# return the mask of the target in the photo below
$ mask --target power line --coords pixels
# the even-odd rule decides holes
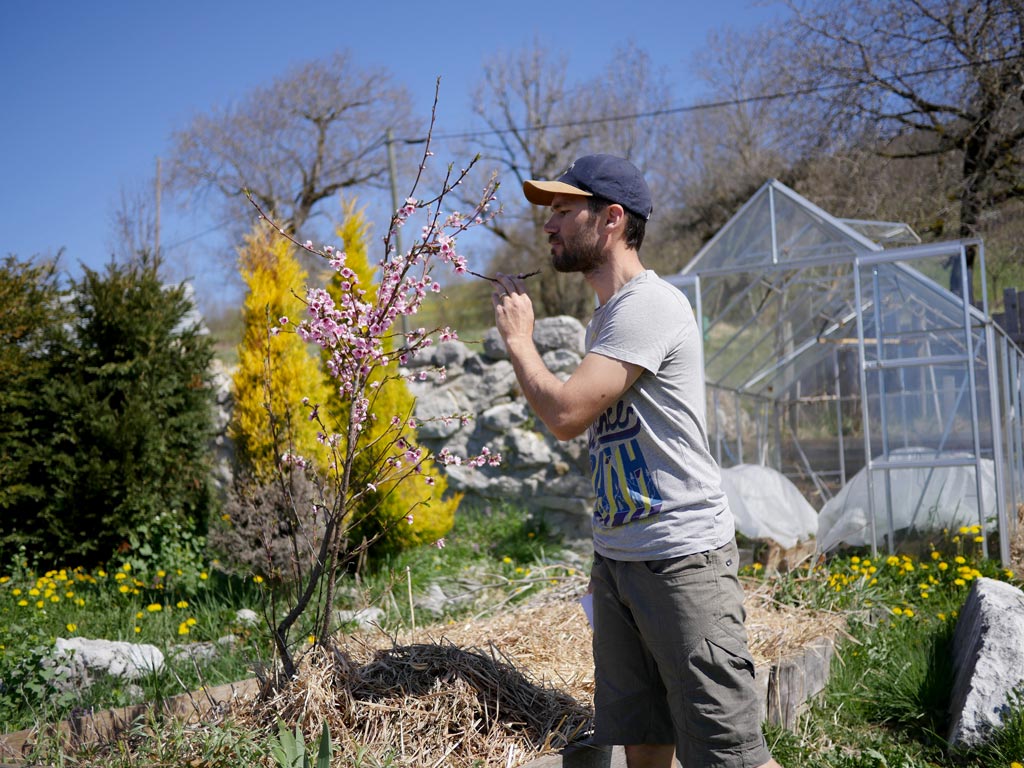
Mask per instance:
[[[650,111],[583,119],[521,127],[500,128],[433,135],[432,139],[454,139],[477,138],[513,133],[525,133],[554,128],[564,128],[617,122],[693,112],[791,98],[875,83],[874,79],[861,78],[833,84],[810,86],[781,92],[659,109]],[[916,77],[955,71],[1016,60],[1024,58],[1024,54],[1011,54],[1006,56],[970,63],[963,63],[932,67],[900,74],[902,78]],[[428,139],[424,137],[393,140],[411,144],[422,143]]]
[[[581,119],[522,127],[499,128],[438,134],[416,137],[392,137],[390,132],[366,151],[371,151],[382,146],[390,147],[393,143],[422,144],[429,140],[471,139],[505,134],[526,133],[547,129],[576,127],[650,118],[744,105],[784,99],[788,99],[852,87],[869,85],[877,82],[873,79],[861,78],[838,83],[810,86],[781,92],[692,104],[634,113]],[[970,63],[963,63],[932,67],[900,74],[902,78],[916,77],[957,71],[987,65],[1003,63],[1024,58],[1024,54],[1011,54],[1006,56]],[[232,222],[233,218],[228,218],[204,231],[188,236],[166,246],[165,250],[173,249],[223,228]]]

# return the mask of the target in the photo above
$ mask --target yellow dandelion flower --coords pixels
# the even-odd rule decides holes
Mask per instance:
[[[960,542],[960,538],[959,536],[955,536],[950,540],[954,543],[958,543]]]
[[[84,607],[86,605],[86,601],[83,598],[79,597],[80,598],[76,598],[75,602],[76,606],[80,607]]]
[[[189,626],[186,622],[182,622],[178,628],[178,635],[186,635],[190,633],[190,629]]]
[[[208,578],[208,574],[204,571],[199,574],[199,578],[202,580],[207,580]]]
[[[946,621],[947,617],[945,613],[940,613],[936,614],[940,621]]]
[[[957,555],[954,559],[954,561],[958,564],[962,564],[966,563],[966,559],[962,556]]]
[[[891,610],[893,614],[899,616],[903,614],[903,609],[899,607],[895,607]]]
[[[908,608],[904,610],[904,615],[909,618],[911,618],[915,615],[913,610],[909,608]]]
[[[311,644],[315,643],[315,636],[313,635],[309,635],[307,639],[308,643]]]
[[[502,562],[506,564],[510,564],[512,561],[511,557],[506,555],[502,558]]]
[[[189,604],[185,599],[179,601],[176,605],[176,607],[180,609],[186,608],[190,605]]]
[[[123,594],[127,593],[130,591],[130,587],[126,585],[122,584],[119,588],[119,592]]]
[[[40,590],[34,587],[27,592],[31,596],[38,596],[41,594]]]
[[[3,576],[1,577],[0,578],[0,584],[4,584],[11,580],[9,576]]]
[[[130,563],[124,563],[122,567],[122,570],[127,573],[132,571],[132,567]]]
[[[1009,569],[1005,569],[1004,574],[1005,578],[1010,579],[1012,579],[1014,575],[1014,571]]]
[[[981,543],[984,541],[984,537],[979,535],[974,537],[974,542],[977,543]]]
[[[21,607],[25,607],[29,604],[27,600],[26,599],[22,599],[18,601],[17,605]]]
[[[954,580],[954,584],[958,586],[964,586],[966,582],[961,578],[958,578]]]
[[[41,609],[43,608],[45,604],[43,600],[36,601],[36,605],[37,609]]]
[[[16,588],[12,589],[12,595],[14,596],[18,596],[22,594],[22,590],[19,588]]]
[[[262,576],[258,575],[253,576],[253,581],[257,584],[262,584],[264,580]]]
[[[148,605],[146,610],[150,612],[159,612],[163,610],[163,606],[158,603],[152,603]]]
[[[166,576],[166,571],[160,569],[157,573],[157,577],[161,579],[165,578]]]
[[[195,618],[191,617],[187,619],[185,623],[189,626],[194,626],[197,624],[197,620]]]
[[[122,572],[117,572],[114,577],[114,579],[119,581],[123,580],[127,578],[126,574]]]
[[[966,526],[961,526],[958,530],[958,531],[961,535],[965,535],[969,533],[970,533],[970,528]]]
[[[141,627],[137,626],[135,626],[134,629],[135,633],[141,633]]]
[[[937,551],[933,550],[930,555],[931,559],[934,560],[939,560],[941,556],[941,554]]]
[[[66,630],[70,633],[74,633],[77,629],[77,625],[74,623],[67,623],[66,626]]]
[[[941,572],[942,571],[946,571],[949,567],[948,563],[944,562],[940,562],[938,566]]]
[[[850,563],[854,565],[858,564],[860,563],[860,559],[858,556],[854,556],[850,558]]]
[[[140,611],[136,613],[136,618],[139,619],[143,618],[145,614],[141,611]]]

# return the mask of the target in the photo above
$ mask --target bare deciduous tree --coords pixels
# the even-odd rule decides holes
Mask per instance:
[[[531,178],[556,178],[574,158],[586,153],[607,152],[625,156],[649,173],[652,187],[659,187],[662,174],[670,176],[668,138],[673,118],[668,114],[669,90],[664,77],[653,72],[647,54],[634,46],[613,53],[605,72],[591,81],[573,83],[566,80],[567,62],[564,57],[555,57],[538,43],[514,56],[502,55],[485,65],[483,78],[474,95],[474,110],[491,132],[481,140],[484,167],[497,168],[502,177],[504,216],[489,230],[501,240],[492,260],[498,270],[513,272],[543,268],[545,275],[538,285],[539,311],[544,314],[570,314],[583,318],[592,313],[594,298],[575,276],[555,273],[550,267],[549,248],[543,226],[550,212],[525,203],[519,191],[524,180]]]
[[[359,68],[348,53],[341,52],[325,60],[316,60],[299,67],[266,86],[258,88],[236,103],[195,118],[189,127],[175,134],[170,164],[170,189],[194,196],[212,195],[223,205],[225,216],[249,223],[252,210],[243,193],[245,189],[291,233],[303,232],[319,203],[345,189],[367,185],[386,185],[388,169],[385,135],[389,127],[399,135],[414,134],[409,109],[410,99],[404,88],[395,85],[390,74],[384,70]]]
[[[959,205],[959,236],[970,237],[982,234],[982,213],[1024,195],[1021,173],[1024,152],[1024,5],[1018,0],[857,0],[825,3],[791,0],[793,15],[782,60],[796,83],[811,93],[803,103],[823,116],[834,133],[850,136],[858,143],[871,134],[886,155],[899,158],[937,156],[955,157],[960,169],[956,192]],[[955,269],[951,283],[958,288],[959,279]]]

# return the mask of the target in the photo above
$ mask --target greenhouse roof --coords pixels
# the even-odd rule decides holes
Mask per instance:
[[[672,281],[678,284],[690,277],[700,276],[700,305],[706,333],[706,375],[708,383],[721,388],[771,398],[794,396],[789,390],[799,382],[803,396],[813,396],[799,372],[822,364],[838,348],[858,343],[854,260],[883,252],[883,245],[896,246],[921,242],[906,223],[836,218],[778,181],[770,180],[743,206]],[[864,288],[861,299],[866,344],[899,328],[902,336],[928,334],[934,345],[945,329],[962,329],[964,308],[960,298],[912,267],[897,261],[874,267],[875,281]],[[871,310],[877,290],[884,332],[876,334]]]

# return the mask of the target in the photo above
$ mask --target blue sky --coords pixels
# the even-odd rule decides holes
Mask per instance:
[[[384,66],[413,94],[415,108],[428,115],[436,78],[441,77],[440,128],[451,132],[479,128],[468,111],[469,95],[484,62],[501,52],[515,52],[537,41],[568,56],[571,79],[593,76],[607,63],[614,49],[634,41],[672,78],[680,107],[700,97],[690,86],[692,58],[711,30],[729,25],[744,28],[772,17],[779,6],[755,5],[756,0],[655,0],[619,4],[598,0],[562,4],[527,0],[498,4],[464,0],[406,1],[332,0],[287,3],[253,0],[0,0],[0,81],[3,103],[0,131],[0,255],[49,255],[64,247],[63,266],[74,272],[79,261],[97,269],[109,259],[113,235],[112,218],[123,191],[141,190],[154,175],[157,158],[168,154],[172,132],[187,127],[193,116],[229,102],[285,73],[291,66],[347,48],[361,66]],[[178,277],[196,276],[201,284],[210,251],[232,249],[217,229],[206,234],[212,220],[162,206],[162,243],[172,246],[167,259],[177,259]],[[216,291],[217,278],[207,277],[201,291]]]

